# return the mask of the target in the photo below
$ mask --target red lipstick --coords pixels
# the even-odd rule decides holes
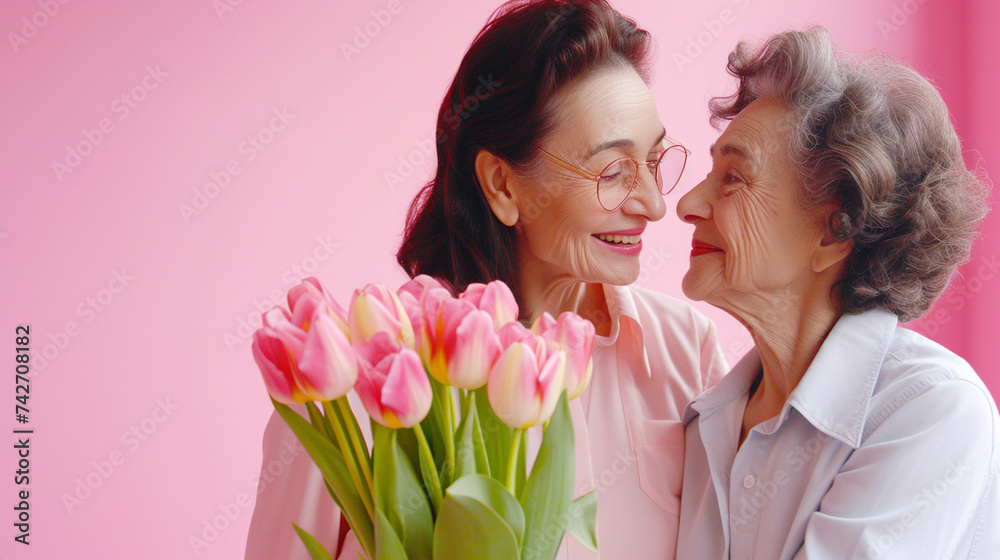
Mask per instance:
[[[692,239],[692,246],[691,257],[693,257],[714,252],[723,252],[721,248],[695,239]]]

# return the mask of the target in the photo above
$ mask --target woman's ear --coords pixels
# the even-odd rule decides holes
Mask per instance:
[[[844,268],[848,258],[855,247],[852,239],[842,239],[838,232],[835,217],[840,212],[840,207],[833,204],[825,204],[818,209],[824,224],[824,233],[813,256],[812,265],[814,272],[821,273],[832,267]]]
[[[517,198],[511,181],[513,174],[511,169],[507,162],[486,150],[482,148],[477,154],[475,160],[475,170],[479,183],[488,202],[495,216],[504,224],[508,226],[513,226],[517,223],[519,216],[519,210],[517,206]]]

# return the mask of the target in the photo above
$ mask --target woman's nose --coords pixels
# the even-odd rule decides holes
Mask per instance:
[[[701,182],[681,197],[678,202],[676,211],[679,218],[683,221],[689,223],[695,223],[699,220],[711,218],[711,206],[705,198],[705,190],[706,179]]]
[[[638,175],[635,179],[636,183],[627,200],[625,206],[630,206],[630,213],[639,213],[650,221],[657,221],[664,217],[666,212],[666,207],[664,196],[660,193],[653,175],[640,168]],[[630,200],[635,202],[629,205]]]

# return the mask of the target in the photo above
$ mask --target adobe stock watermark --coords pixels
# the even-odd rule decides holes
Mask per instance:
[[[473,90],[460,102],[453,104],[450,110],[445,114],[442,125],[438,127],[435,136],[418,139],[413,142],[415,147],[404,154],[398,155],[396,169],[384,171],[384,176],[386,184],[390,191],[395,192],[398,186],[414,175],[425,162],[436,157],[437,145],[444,143],[450,135],[454,133],[462,123],[477,111],[483,102],[491,96],[504,84],[494,79],[492,74],[476,76],[475,86],[469,88]]]
[[[820,433],[807,440],[801,445],[795,447],[784,456],[784,468],[775,469],[770,480],[755,484],[755,491],[749,499],[745,496],[740,498],[738,511],[730,514],[731,524],[734,529],[745,527],[755,520],[771,498],[777,495],[778,491],[792,480],[790,473],[799,473],[808,466],[812,465],[813,460],[832,438],[824,433]]]
[[[939,300],[945,303],[946,307],[935,307],[923,320],[910,328],[928,337],[932,337],[939,333],[943,326],[951,322],[954,313],[960,312],[966,306],[970,304],[975,297],[989,286],[1000,271],[1000,262],[995,254],[978,258],[973,265],[968,265],[964,268],[968,274],[962,277],[956,276],[952,283],[945,291]]]
[[[892,5],[891,13],[888,19],[878,19],[877,26],[884,39],[888,40],[889,35],[897,31],[909,22],[912,16],[916,14],[921,6],[927,3],[928,0],[906,0],[899,4]]]
[[[93,295],[86,298],[75,307],[76,313],[83,321],[83,325],[89,324],[119,297],[119,295],[136,279],[123,267],[111,271],[111,275],[105,287],[101,288]],[[32,357],[33,369],[35,373],[43,371],[51,361],[55,360],[69,345],[72,339],[77,338],[82,332],[81,325],[75,321],[67,321],[62,329],[47,334],[48,341],[37,347]]]
[[[671,262],[672,255],[663,245],[659,245],[651,250],[644,250],[640,255],[640,272],[635,282],[639,285],[643,285],[649,281],[655,274]]]
[[[716,17],[702,20],[700,30],[692,36],[688,36],[683,51],[675,51],[671,54],[678,71],[683,71],[685,67],[690,65],[704,54],[705,50],[709,48],[714,42],[722,36],[725,29],[736,21],[736,12],[731,8],[722,8]],[[733,0],[733,4],[741,11],[745,11],[750,6],[750,0]]]
[[[239,317],[236,328],[232,332],[226,331],[222,333],[223,341],[230,353],[234,353],[236,349],[251,338],[256,329],[262,327],[262,315],[274,307],[282,305],[286,299],[287,287],[283,289],[274,289],[268,294],[268,298],[252,302],[254,310],[244,317]],[[317,237],[317,243],[311,253],[298,262],[287,269],[281,275],[281,280],[284,285],[290,287],[300,283],[307,277],[312,276],[322,263],[332,258],[336,250],[340,247],[340,243],[334,241],[331,235],[324,237]]]
[[[218,540],[227,529],[246,511],[251,511],[255,501],[252,495],[261,496],[268,486],[283,476],[287,476],[286,471],[305,448],[297,438],[283,441],[276,458],[271,460],[258,471],[254,471],[248,478],[249,491],[240,491],[232,499],[221,502],[203,521],[195,534],[189,535],[188,542],[194,555],[198,556]]]
[[[8,39],[14,53],[18,54],[22,47],[26,45],[39,34],[41,30],[48,26],[62,11],[62,6],[69,4],[70,0],[38,0],[36,5],[40,8],[28,16],[23,16],[20,21],[20,25],[17,30],[8,32]]]
[[[65,150],[66,154],[61,160],[57,159],[52,161],[51,166],[58,182],[63,183],[65,175],[72,172],[83,163],[84,159],[93,154],[95,149],[103,143],[116,128],[116,122],[110,117],[104,117],[98,121],[95,128],[84,128],[81,133],[82,139],[67,145]],[[147,99],[150,92],[158,88],[169,74],[157,66],[146,66],[146,72],[137,85],[114,99],[110,105],[110,112],[117,117],[118,122],[124,121]]]
[[[75,480],[76,484],[73,490],[62,494],[61,499],[69,515],[81,506],[116,472],[125,464],[127,458],[136,452],[180,407],[168,397],[154,399],[155,406],[150,414],[137,423],[130,426],[119,437],[120,446],[111,451],[106,458],[91,463],[93,470]]]
[[[388,170],[383,173],[387,187],[391,192],[395,193],[400,185],[405,184],[406,180],[418,172],[424,163],[436,157],[436,144],[433,138],[424,138],[413,141],[414,147],[405,154],[401,154],[397,157],[398,162],[394,170]]]
[[[243,4],[243,0],[212,0],[212,6],[220,20],[224,22],[225,16],[235,11],[235,8]]]
[[[347,63],[352,63],[352,58],[359,55],[372,44],[372,40],[382,33],[404,9],[401,0],[389,0],[384,8],[370,11],[371,18],[359,26],[354,26],[354,34],[350,42],[342,41],[339,45]]]
[[[193,217],[198,215],[208,207],[211,201],[218,197],[243,170],[242,166],[252,161],[270,145],[274,142],[278,134],[286,129],[296,116],[289,112],[288,108],[284,106],[280,108],[274,107],[271,111],[271,116],[267,124],[258,129],[255,133],[248,135],[236,148],[237,155],[241,158],[229,159],[219,170],[213,169],[208,172],[209,181],[200,187],[195,187],[189,203],[180,202],[179,207],[180,215],[186,224],[190,224]]]
[[[911,498],[910,505],[917,511],[904,511],[895,522],[882,524],[882,531],[867,551],[867,558],[879,559],[904,537],[907,532],[916,525],[917,520],[943,498],[950,490],[969,470],[968,466],[948,461],[947,467],[941,477],[921,489]]]
[[[623,449],[619,449],[614,452],[615,459],[609,467],[596,474],[594,478],[594,491],[598,497],[598,503],[600,503],[600,495],[607,491],[617,483],[620,477],[626,474],[636,466],[637,460],[635,454]],[[560,528],[569,526],[570,522],[580,515],[578,505],[574,503],[568,511],[561,513],[556,524],[550,524],[546,530],[532,548],[539,551],[548,549],[555,541],[561,541],[564,537],[564,533]],[[531,557],[530,553],[527,557]]]

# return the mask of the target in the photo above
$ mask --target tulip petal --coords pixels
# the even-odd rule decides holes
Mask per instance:
[[[491,369],[487,385],[487,395],[494,412],[507,424],[513,427],[522,428],[530,425],[538,410],[537,385],[538,370],[536,358],[528,345],[521,342],[515,342],[504,351]]]
[[[550,418],[556,406],[558,399],[564,388],[564,377],[566,358],[564,350],[550,353],[538,376],[538,391],[541,396],[540,408],[533,424],[543,422]]]
[[[525,326],[518,322],[511,322],[504,326],[497,332],[502,346],[506,348],[515,342],[521,341],[531,336],[533,334]]]
[[[402,426],[389,426],[409,428],[423,420],[430,408],[432,400],[432,390],[426,373],[419,356],[413,349],[404,347],[393,359],[386,379],[381,392],[381,402],[383,409],[391,412]]]
[[[253,356],[261,372],[264,382],[269,394],[277,401],[286,404],[305,402],[304,394],[299,390],[291,376],[291,366],[287,352],[282,344],[275,337],[268,336],[262,328],[253,334],[252,350]]]
[[[493,320],[494,329],[498,330],[509,323],[517,320],[519,309],[515,298],[509,287],[501,281],[491,281],[485,288],[478,307],[489,314]]]
[[[473,309],[464,316],[446,340],[445,353],[447,360],[447,376],[450,384],[464,389],[477,389],[486,383],[490,369],[501,352],[500,340],[495,332],[492,319],[486,312]]]
[[[303,350],[298,362],[298,370],[297,383],[313,400],[330,401],[345,395],[355,383],[358,373],[358,366],[356,354],[343,332],[339,329],[333,319],[322,310],[318,310],[312,321],[312,327],[307,334]]]

